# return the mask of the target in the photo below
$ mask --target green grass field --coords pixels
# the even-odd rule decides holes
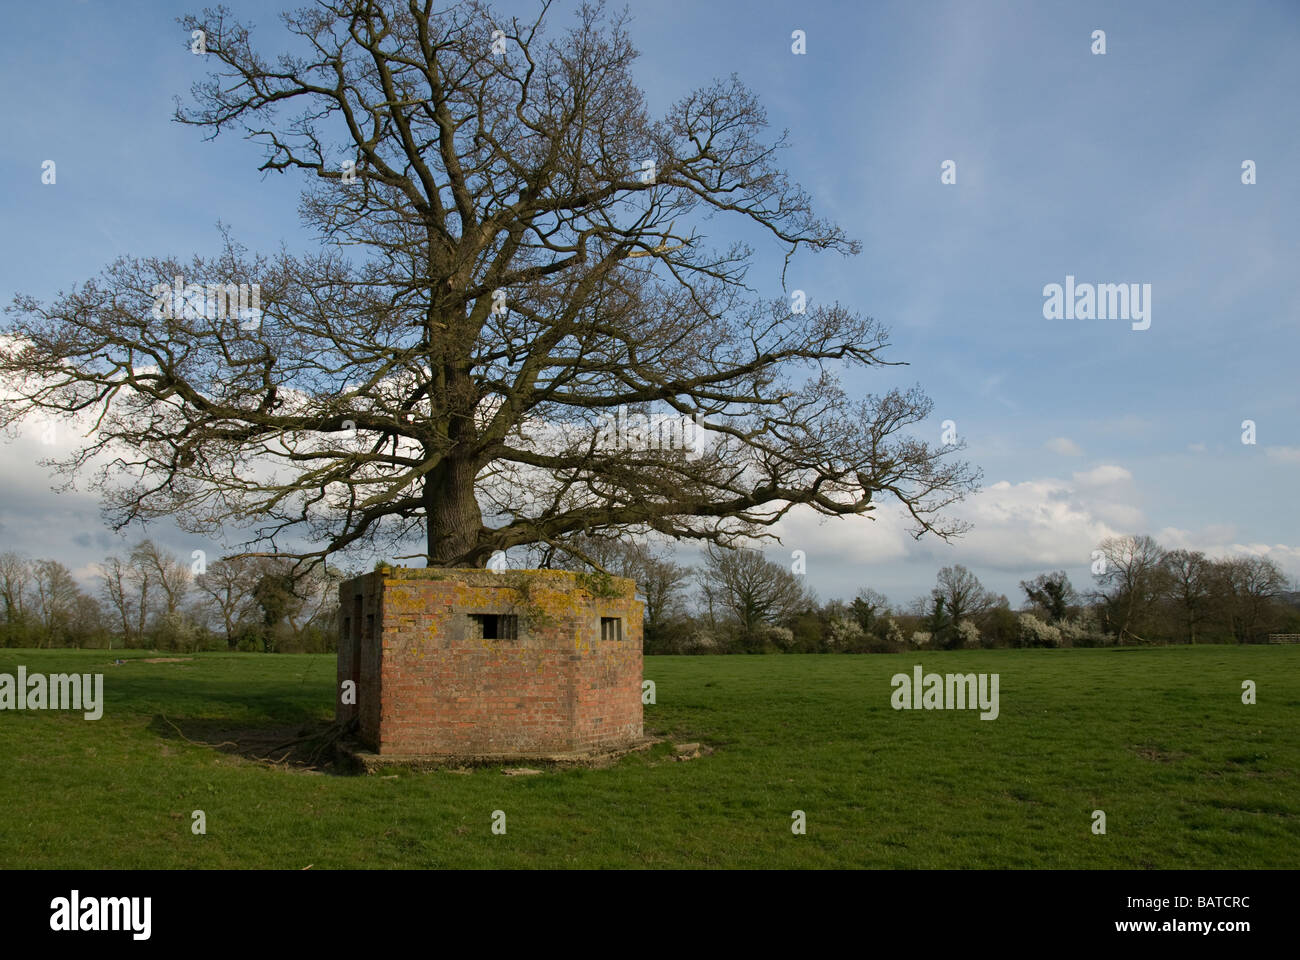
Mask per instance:
[[[961,652],[895,656],[651,657],[644,673],[657,684],[657,704],[646,708],[647,731],[712,747],[712,755],[675,763],[669,742],[602,769],[549,770],[538,776],[504,776],[500,768],[358,777],[283,770],[185,740],[163,715],[193,740],[216,740],[227,730],[262,731],[267,737],[333,716],[334,665],[332,656],[201,654],[187,662],[142,664],[143,652],[0,650],[0,673],[103,672],[106,704],[102,720],[86,722],[79,713],[0,711],[0,868],[555,868],[559,867],[860,868],[1296,868],[1300,858],[1300,647],[1213,647],[1155,649]],[[1000,674],[1000,717],[983,722],[976,711],[894,711],[889,678],[919,662],[932,671]],[[1258,683],[1258,705],[1241,704],[1243,679]],[[794,810],[806,811],[807,835],[790,831]],[[1107,835],[1090,832],[1095,809],[1106,812]],[[205,811],[207,834],[191,833],[193,810]],[[506,834],[490,832],[494,810],[506,811]]]

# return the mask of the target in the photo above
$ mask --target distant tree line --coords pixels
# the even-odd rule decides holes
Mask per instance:
[[[803,576],[755,551],[709,548],[700,567],[685,566],[642,542],[579,538],[569,553],[544,558],[551,565],[580,569],[595,567],[636,580],[643,603],[646,653],[875,653],[941,649],[1263,642],[1270,633],[1300,633],[1300,595],[1270,558],[1254,556],[1213,559],[1197,551],[1165,550],[1150,536],[1111,537],[1100,544],[1091,588],[1080,592],[1061,569],[1022,581],[1016,610],[1007,597],[987,590],[970,570],[959,564],[941,568],[929,593],[896,607],[879,591],[863,587],[852,600],[820,601]],[[97,592],[86,592],[67,568],[54,560],[29,560],[11,552],[0,554],[0,644],[9,647],[130,647],[174,651],[333,652],[337,644],[339,582],[353,574],[322,567],[304,575],[285,558],[257,557],[195,565],[144,539],[125,556],[110,555],[100,566]]]
[[[0,646],[15,647],[142,648],[183,652],[222,650],[253,652],[328,652],[336,649],[338,572],[322,568],[306,574],[297,573],[290,561],[273,556],[191,563],[146,538],[125,555],[110,555],[100,564],[97,589],[86,591],[64,565],[54,560],[30,560],[13,552],[0,553]]]
[[[941,568],[931,591],[898,608],[877,590],[863,587],[852,600],[819,601],[804,577],[752,550],[708,550],[699,568],[686,567],[640,543],[593,540],[579,545],[586,564],[595,561],[611,573],[636,579],[646,604],[644,624],[646,653],[766,653],[771,652],[868,653],[934,649],[1095,646],[1143,644],[1263,642],[1270,633],[1300,633],[1300,594],[1270,558],[1253,556],[1213,559],[1196,551],[1162,549],[1150,536],[1121,536],[1102,541],[1094,566],[1093,585],[1081,593],[1062,569],[1022,581],[1016,610],[1008,598],[985,589],[975,574],[960,564]]]

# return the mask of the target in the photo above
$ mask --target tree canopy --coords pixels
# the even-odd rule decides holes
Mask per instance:
[[[961,531],[943,510],[975,487],[971,468],[907,432],[932,412],[919,387],[850,397],[842,384],[886,364],[887,330],[839,303],[792,305],[783,275],[756,292],[747,276],[755,251],[738,240],[718,246],[703,231],[710,217],[727,218],[789,259],[802,250],[858,254],[858,244],[814,213],[810,198],[775,162],[784,137],[766,137],[766,114],[736,76],[704,84],[652,119],[632,71],[636,54],[622,18],[584,6],[570,30],[547,34],[548,3],[531,22],[500,18],[486,4],[340,0],[282,15],[292,48],[273,57],[254,45],[252,31],[221,7],[182,20],[187,36],[201,30],[212,72],[175,116],[211,136],[237,131],[264,148],[260,170],[306,174],[301,215],[321,240],[313,253],[251,255],[227,233],[215,257],[126,257],[49,303],[17,296],[0,340],[0,374],[16,398],[0,415],[6,425],[33,414],[81,417],[94,425],[86,443],[57,466],[71,474],[93,468],[113,526],[172,515],[194,533],[244,532],[243,546],[312,561],[366,545],[424,541],[419,557],[432,566],[484,565],[494,552],[527,545],[549,554],[579,551],[581,539],[646,531],[726,545],[760,535],[799,504],[825,515],[869,515],[885,497],[903,506],[917,536]]]

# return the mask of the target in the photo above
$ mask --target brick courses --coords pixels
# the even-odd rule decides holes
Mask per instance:
[[[335,701],[338,720],[359,716],[359,741],[382,756],[521,757],[614,751],[642,740],[642,608],[631,580],[550,570],[494,572],[480,569],[398,568],[356,577],[340,586],[339,690],[345,680],[356,680],[356,705]],[[482,639],[483,625],[473,615],[517,616],[517,636],[512,639]],[[621,639],[602,640],[601,618],[621,618]]]

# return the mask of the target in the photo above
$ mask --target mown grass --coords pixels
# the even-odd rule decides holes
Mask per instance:
[[[0,672],[104,672],[106,705],[102,719],[88,722],[77,713],[0,711],[0,868],[553,868],[557,867],[854,868],[1296,868],[1300,857],[1300,648],[1216,646],[1130,650],[1001,651],[882,656],[651,657],[644,674],[656,682],[658,704],[646,708],[647,730],[712,746],[712,755],[674,763],[669,743],[611,766],[507,778],[499,768],[357,777],[287,772],[183,740],[160,715],[187,729],[224,725],[268,729],[327,719],[332,715],[333,657],[202,654],[187,662],[144,664],[140,652],[0,650]],[[919,662],[929,671],[999,673],[1000,717],[983,722],[976,711],[893,711],[889,678]],[[1242,680],[1258,683],[1258,704],[1241,704]],[[806,811],[807,835],[791,834],[791,812]],[[191,812],[206,812],[207,835],[191,833]],[[1090,832],[1095,809],[1106,812],[1107,835]],[[494,810],[506,811],[507,833],[490,832]],[[110,655],[133,661],[112,667]]]

